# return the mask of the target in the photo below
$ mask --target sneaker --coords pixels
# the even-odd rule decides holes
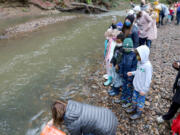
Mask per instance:
[[[114,91],[110,93],[109,92],[109,96],[115,96],[119,95],[119,92],[118,91]]]
[[[164,120],[162,116],[158,116],[160,117],[156,117],[158,118],[156,119],[158,123],[163,123],[164,121]]]
[[[135,113],[136,112],[136,108],[130,108],[125,110],[127,111],[125,112],[130,113]]]
[[[115,98],[114,103],[120,104],[121,103],[125,103],[125,100],[116,99]]]
[[[108,90],[108,94],[112,93],[113,91],[114,93],[114,88],[112,86],[110,90]]]
[[[131,106],[133,104],[131,103],[124,103],[123,105],[122,103],[122,108],[127,108]]]
[[[142,111],[140,111],[136,113],[135,114],[130,116],[130,119],[135,120],[140,118],[142,113]]]

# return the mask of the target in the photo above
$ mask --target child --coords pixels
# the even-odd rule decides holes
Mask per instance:
[[[145,101],[145,96],[149,90],[150,85],[152,76],[152,66],[150,61],[149,60],[149,56],[150,52],[149,48],[145,45],[141,45],[143,46],[138,47],[135,51],[137,58],[138,61],[137,70],[132,72],[128,72],[128,76],[130,76],[134,75],[133,85],[134,87],[133,95],[132,100],[132,107],[131,109],[127,109],[126,112],[130,113],[135,112],[135,114],[130,117],[130,118],[134,120],[140,118],[141,115],[144,107]]]
[[[110,63],[112,64],[112,86],[111,90],[108,91],[108,93],[110,96],[114,96],[119,94],[119,90],[122,85],[122,79],[119,74],[118,71],[119,71],[119,67],[118,65],[120,64],[122,57],[123,52],[122,43],[124,39],[124,35],[125,34],[121,33],[117,36],[116,42],[116,46],[114,50],[113,58],[112,58]]]
[[[116,44],[115,39],[120,32],[121,31],[119,31],[116,29],[112,30],[111,28],[110,30],[108,30],[110,35],[108,41],[106,52],[105,60],[106,66],[106,70],[108,75],[107,79],[108,78],[106,82],[104,82],[104,85],[107,86],[111,84],[112,82],[112,70],[111,72],[112,68],[110,62],[113,56],[114,50]]]
[[[131,105],[131,101],[133,89],[132,88],[133,84],[132,86],[133,77],[128,77],[127,74],[129,71],[136,70],[137,64],[136,56],[134,52],[133,51],[133,42],[131,38],[125,38],[125,40],[123,42],[123,54],[121,62],[119,65],[120,70],[119,71],[120,76],[123,77],[123,81],[122,94],[120,100],[120,102],[123,102],[122,107],[124,107],[125,108],[130,106]],[[117,104],[117,101],[116,102]]]
[[[169,22],[173,21],[174,19],[174,13],[175,13],[172,7],[170,7],[169,12],[170,12],[169,17]]]
[[[176,62],[175,63],[174,61],[173,66],[178,72],[173,88],[173,93],[175,93],[172,100],[173,100],[173,101],[170,108],[169,109],[168,113],[167,113],[164,115],[157,118],[157,121],[160,123],[164,122],[165,120],[169,120],[173,118],[177,111],[180,107],[180,61]]]

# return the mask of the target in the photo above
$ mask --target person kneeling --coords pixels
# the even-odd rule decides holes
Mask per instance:
[[[118,123],[118,121],[116,117],[113,112],[108,109],[102,107],[98,107],[86,104],[85,104],[71,100],[70,99],[67,103],[60,101],[55,101],[53,104],[51,110],[52,108],[53,125],[57,126],[56,127],[60,126],[64,123],[71,135],[115,135]]]

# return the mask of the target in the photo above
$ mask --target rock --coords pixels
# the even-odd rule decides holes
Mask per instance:
[[[145,105],[148,106],[150,106],[150,102],[146,101],[145,100]]]

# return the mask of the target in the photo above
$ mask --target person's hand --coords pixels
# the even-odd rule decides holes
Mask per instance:
[[[53,124],[53,119],[51,119],[47,124],[50,126],[54,125]]]
[[[115,67],[116,70],[119,70],[119,66],[117,64]]]
[[[140,94],[142,96],[146,95],[144,94],[146,93],[141,91]]]
[[[112,63],[110,63],[110,67],[112,67]]]
[[[128,84],[129,89],[131,86],[132,88],[132,84]]]
[[[179,69],[180,65],[180,63],[178,62],[174,62],[173,65],[175,68]]]
[[[128,72],[127,74],[128,76],[132,76],[133,75],[132,72]]]

